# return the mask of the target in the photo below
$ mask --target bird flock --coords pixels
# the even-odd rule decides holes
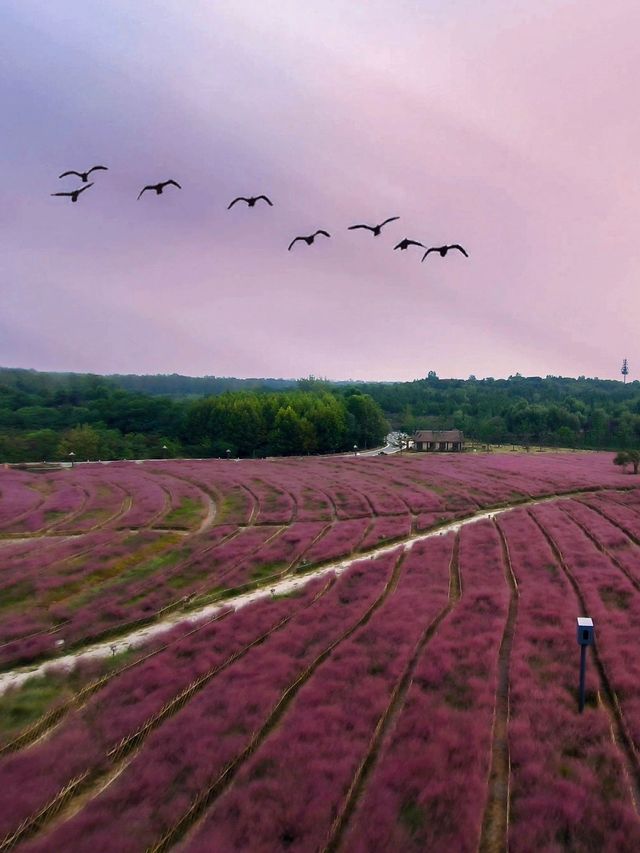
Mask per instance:
[[[89,182],[89,175],[96,171],[107,171],[108,167],[101,165],[96,165],[85,171],[68,170],[59,175],[59,179],[72,175],[79,177],[84,186],[69,191],[52,193],[50,196],[69,197],[73,203],[77,202],[80,194],[93,186],[95,182]],[[422,263],[430,253],[437,252],[443,259],[450,250],[456,250],[462,253],[465,257],[469,257],[467,252],[459,243],[428,247],[421,242],[404,237],[394,246],[394,250],[407,250],[409,246],[416,246],[426,249],[422,259]],[[243,202],[250,208],[255,207],[258,201],[264,201],[268,206],[273,207],[273,203],[269,197],[263,194],[249,197],[240,196],[233,199],[226,209],[230,210],[237,202]],[[363,229],[371,232],[374,237],[379,237],[384,226],[390,223],[399,220],[399,216],[393,216],[376,225],[358,224],[349,226],[347,230],[354,230]],[[146,191],[154,190],[157,195],[161,195],[167,186],[173,186],[182,190],[181,186],[175,179],[170,179],[154,184],[150,184],[143,187],[138,195],[138,201]],[[329,239],[332,235],[324,229],[318,229],[313,234],[296,236],[287,247],[289,252],[298,241],[311,246],[319,234]]]

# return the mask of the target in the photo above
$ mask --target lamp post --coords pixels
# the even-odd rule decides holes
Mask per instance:
[[[72,451],[68,453],[70,460],[72,469],[74,466],[74,461],[75,453]]]
[[[166,458],[167,454],[167,450],[168,450],[167,446],[163,444],[162,448],[163,454],[163,458]]]
[[[230,459],[231,455],[231,450],[229,449],[225,450],[227,459]]]
[[[358,446],[359,445],[355,444],[353,446],[354,456],[357,456]]]

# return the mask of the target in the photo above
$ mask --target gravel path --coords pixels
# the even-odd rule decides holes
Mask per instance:
[[[70,670],[80,661],[95,658],[106,658],[129,649],[143,646],[151,639],[168,631],[178,624],[197,622],[211,617],[222,610],[229,609],[237,610],[255,601],[277,595],[289,593],[315,579],[330,573],[341,574],[356,562],[376,558],[400,548],[410,550],[415,543],[456,531],[467,525],[522,507],[558,500],[558,495],[519,503],[501,508],[481,511],[469,517],[445,524],[434,530],[412,536],[407,539],[387,544],[365,554],[356,555],[344,560],[322,566],[301,576],[287,578],[273,583],[268,587],[262,588],[216,603],[205,606],[188,614],[177,612],[160,621],[136,630],[122,637],[89,646],[75,653],[64,656],[30,667],[22,667],[0,674],[0,696],[10,688],[19,686],[28,679],[43,674],[51,668]],[[571,498],[571,493],[560,497]]]

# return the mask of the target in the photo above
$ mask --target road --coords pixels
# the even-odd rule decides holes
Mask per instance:
[[[358,456],[374,456],[383,453],[389,455],[398,452],[400,448],[394,443],[397,439],[397,433],[391,432],[386,437],[386,443],[384,447],[378,448],[372,450],[358,451]]]

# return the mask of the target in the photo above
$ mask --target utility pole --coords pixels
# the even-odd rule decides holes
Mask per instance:
[[[628,359],[624,357],[621,370],[621,374],[623,375],[623,383],[626,383],[626,378],[629,372],[628,363]]]

